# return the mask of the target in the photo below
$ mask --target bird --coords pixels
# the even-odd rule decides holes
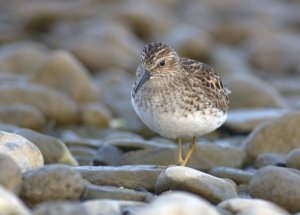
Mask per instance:
[[[179,56],[177,52],[167,44],[159,42],[155,42],[147,45],[141,50],[140,62],[136,71],[136,79],[132,87],[131,94],[131,100],[133,108],[138,116],[149,128],[163,137],[171,139],[176,139],[178,144],[177,165],[186,166],[196,148],[196,138],[213,131],[220,127],[226,121],[229,104],[229,97],[230,91],[222,82],[218,74],[207,64],[191,59]],[[182,154],[182,138],[189,138],[192,140],[184,157]]]

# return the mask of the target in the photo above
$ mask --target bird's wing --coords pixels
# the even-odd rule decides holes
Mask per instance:
[[[191,85],[195,90],[203,95],[211,102],[213,106],[223,111],[227,111],[229,102],[228,95],[231,91],[226,87],[225,87],[219,77],[209,65],[193,60],[186,58],[181,58],[183,70],[189,74],[189,81]]]

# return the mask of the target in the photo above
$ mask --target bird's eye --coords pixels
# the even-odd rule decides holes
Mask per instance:
[[[163,61],[160,61],[159,65],[162,67],[166,66],[165,65],[165,60],[161,60]]]

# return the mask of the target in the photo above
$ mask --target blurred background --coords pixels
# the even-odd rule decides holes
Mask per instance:
[[[140,122],[133,110],[130,101],[130,92],[142,47],[150,42],[159,41],[169,44],[181,55],[210,64],[221,77],[232,92],[230,110],[250,113],[248,109],[273,109],[300,108],[300,3],[296,0],[225,0],[187,0],[183,1],[163,0],[84,0],[1,0],[0,5],[0,122],[38,130],[48,130],[62,126],[90,126],[100,128],[119,128],[136,132],[146,137],[151,136],[151,132]],[[263,113],[251,111],[252,115]],[[248,117],[242,114],[238,117]]]

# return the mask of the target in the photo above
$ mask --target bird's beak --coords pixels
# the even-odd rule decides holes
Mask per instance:
[[[140,87],[142,87],[143,84],[148,80],[149,80],[150,76],[150,72],[147,70],[145,70],[143,76],[142,77],[138,83],[135,89],[135,93],[137,93],[137,91],[138,91]]]

